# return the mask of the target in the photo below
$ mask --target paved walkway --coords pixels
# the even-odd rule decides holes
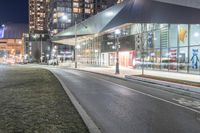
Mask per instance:
[[[120,67],[120,74],[118,75],[115,74],[115,67],[86,67],[82,66],[77,69],[84,70],[94,72],[100,73],[102,74],[106,74],[118,77],[125,77],[125,75],[138,75],[142,74],[142,71],[141,70],[137,70],[129,68]],[[165,78],[169,78],[174,79],[183,80],[187,81],[200,83],[200,75],[196,75],[180,73],[166,72],[161,71],[145,70],[145,75],[149,75],[161,77]]]

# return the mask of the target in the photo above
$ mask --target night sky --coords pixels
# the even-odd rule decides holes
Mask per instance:
[[[5,23],[9,22],[18,23],[28,23],[28,0],[0,0],[0,23]]]

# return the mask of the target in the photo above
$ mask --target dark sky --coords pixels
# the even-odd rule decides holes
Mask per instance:
[[[15,23],[28,23],[28,0],[0,0],[0,23],[12,22]]]

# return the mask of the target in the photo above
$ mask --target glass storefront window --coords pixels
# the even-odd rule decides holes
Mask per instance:
[[[160,69],[162,67],[160,66],[161,60],[161,56],[160,49],[155,49],[154,53],[155,51],[155,55],[154,68],[156,69]]]
[[[154,47],[156,48],[160,48],[160,31],[158,30],[154,32],[154,40],[153,38],[154,42]]]
[[[141,35],[139,38],[141,42],[138,44],[144,44],[144,52],[145,50],[144,63],[145,69],[149,69],[167,71],[176,72],[180,72],[196,74],[200,74],[200,25],[196,24],[189,25],[185,24],[153,24],[132,24],[131,26],[125,27],[121,29],[122,36],[119,38],[120,43],[120,64],[127,67],[130,63],[135,68],[141,69],[143,61],[142,55],[140,49],[138,48],[134,56],[134,62],[129,53],[129,52],[135,49],[136,43],[135,38],[136,34],[129,36],[129,34],[138,33],[139,31]],[[91,64],[111,65],[115,65],[115,56],[113,47],[115,44],[115,37],[113,33],[108,33],[101,36],[96,40],[88,40],[84,41],[81,47],[80,52],[80,58],[81,62]],[[140,32],[143,28],[143,33]],[[125,52],[121,52],[122,51],[127,51]]]
[[[143,45],[144,49],[148,49],[148,33],[144,33],[143,35],[143,39],[144,47]]]
[[[168,49],[162,49],[161,54],[161,69],[164,70],[168,70],[169,56]]]
[[[147,59],[148,63],[148,68],[150,69],[154,69],[155,67],[156,55],[154,50],[150,50],[152,51],[148,51]]]
[[[131,33],[131,25],[128,26],[121,29],[121,37],[125,36],[129,36]]]
[[[141,69],[142,67],[142,55],[140,51],[137,51],[136,55],[135,64],[136,64],[136,68]]]
[[[109,66],[115,66],[116,57],[115,53],[109,53]]]
[[[183,47],[179,49],[178,62],[178,66],[179,72],[187,72],[188,64],[188,47]]]
[[[154,69],[159,70],[160,68],[160,50],[159,49],[155,49],[153,50],[149,50],[148,52],[144,52],[146,53],[145,56],[145,67],[148,69]]]
[[[142,32],[141,29],[141,24],[132,24],[131,27],[131,35],[133,35],[138,34]]]
[[[172,71],[177,71],[177,55],[178,51],[177,53],[177,48],[173,48],[169,49],[169,61],[168,59],[169,66],[169,70]]]
[[[154,54],[153,51],[150,51],[146,52],[145,60],[145,64],[146,68],[151,69],[153,69],[154,58]]]
[[[169,30],[169,47],[177,47],[178,45],[178,25],[174,24],[171,24]]]
[[[154,24],[147,24],[147,31],[152,31],[154,28]]]
[[[169,46],[168,47],[169,43],[169,28],[167,27],[163,27],[162,29],[161,27],[160,34],[160,44],[162,49],[168,48]]]
[[[200,25],[198,24],[194,25],[191,25],[190,28],[190,45],[192,46],[196,45],[200,45]]]
[[[188,25],[186,24],[182,24],[178,25],[178,33],[179,47],[186,46],[188,46]]]
[[[160,28],[168,27],[168,24],[159,24]]]

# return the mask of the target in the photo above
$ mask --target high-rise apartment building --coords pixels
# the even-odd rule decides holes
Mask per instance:
[[[102,11],[102,10],[106,10],[105,9],[112,6],[117,3],[118,0],[96,0],[94,1],[95,11],[94,9],[95,13],[95,14]]]
[[[78,23],[99,12],[115,4],[116,3],[122,2],[124,0],[29,0],[29,32],[32,33],[41,33],[46,32],[48,29],[50,34],[55,34],[69,27],[70,26],[74,25],[75,21]]]
[[[117,0],[117,3],[121,3],[122,2],[126,0]]]
[[[48,29],[50,34],[53,35],[75,24],[75,20],[78,23],[99,12],[105,9],[110,6],[111,6],[115,3],[117,3],[117,0],[50,0],[48,6],[49,4],[48,15]]]
[[[46,12],[47,4],[47,0],[29,0],[29,32],[32,33],[42,33],[46,31]]]
[[[55,0],[50,0],[49,4],[48,15],[48,28],[51,35],[55,34],[73,25],[75,22],[76,21],[77,23],[82,21],[87,18],[93,14],[94,14],[94,0]]]

